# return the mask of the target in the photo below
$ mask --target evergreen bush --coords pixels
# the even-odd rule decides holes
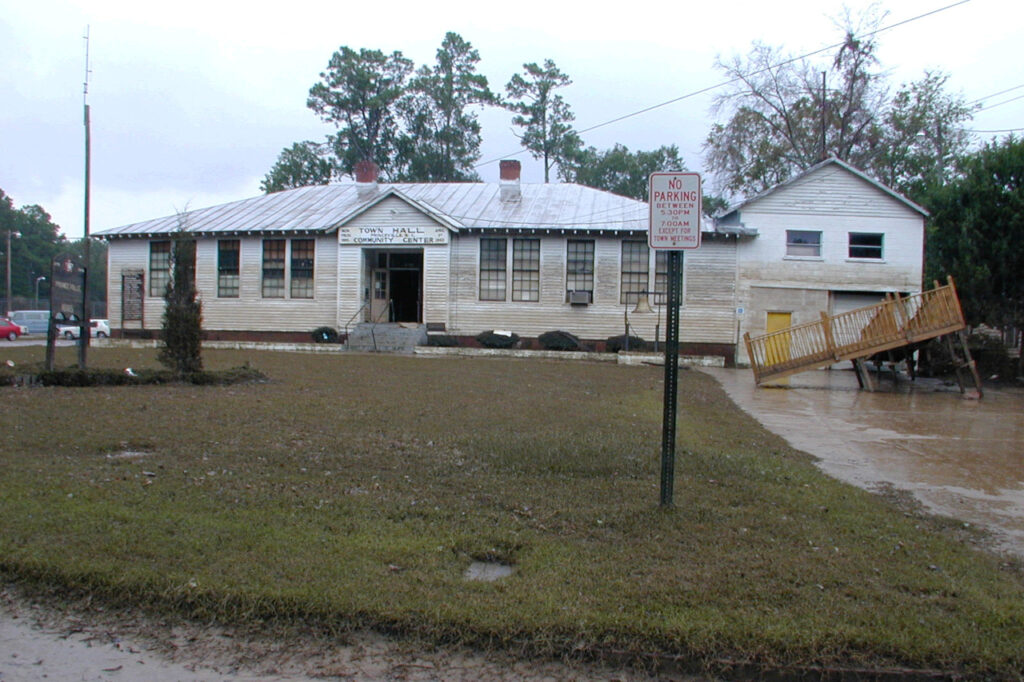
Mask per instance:
[[[508,335],[504,334],[499,334],[492,330],[488,330],[480,333],[475,338],[484,348],[507,349],[515,347],[520,342],[520,338],[515,332]]]
[[[314,343],[338,343],[339,339],[339,334],[336,330],[328,326],[322,326],[313,330],[311,333]]]
[[[538,337],[538,341],[545,350],[566,351],[583,351],[587,349],[575,335],[564,331],[557,330],[545,332]]]
[[[625,350],[627,345],[626,341],[627,337],[624,334],[606,338],[606,351],[616,353]],[[640,351],[645,349],[646,343],[641,337],[630,335],[628,338],[628,351]]]

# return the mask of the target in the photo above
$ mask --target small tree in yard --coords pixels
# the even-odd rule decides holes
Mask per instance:
[[[165,308],[162,320],[162,337],[164,344],[159,353],[159,360],[180,378],[202,370],[201,349],[201,303],[197,298],[194,277],[195,273],[196,241],[188,238],[182,229],[172,240],[171,277],[165,293]]]

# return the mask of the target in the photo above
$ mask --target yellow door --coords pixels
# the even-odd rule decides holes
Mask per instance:
[[[769,366],[787,362],[790,358],[790,333],[781,333],[767,339],[766,352],[766,360]],[[768,312],[766,320],[766,333],[778,332],[789,328],[792,323],[792,312]]]

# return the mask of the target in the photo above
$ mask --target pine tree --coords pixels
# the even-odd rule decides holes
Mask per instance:
[[[162,339],[164,344],[159,353],[159,360],[180,379],[202,370],[201,343],[202,306],[197,297],[195,277],[196,243],[183,229],[174,235],[172,249],[171,277],[165,294],[165,308],[162,319]]]

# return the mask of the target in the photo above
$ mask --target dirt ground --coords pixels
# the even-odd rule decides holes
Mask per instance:
[[[654,676],[641,672],[577,663],[515,660],[498,654],[488,655],[457,649],[448,650],[424,647],[413,642],[392,640],[374,632],[354,632],[335,639],[318,633],[298,630],[277,631],[273,636],[258,628],[228,627],[156,619],[130,611],[110,611],[82,600],[60,604],[51,599],[30,598],[15,585],[0,587],[0,682],[24,682],[46,680],[118,680],[136,682],[192,682],[230,680],[249,682],[330,680],[461,681],[595,681],[648,682],[655,679],[695,681],[709,679],[673,674]]]
[[[649,675],[645,672],[555,661],[528,661],[458,649],[438,649],[369,632],[351,632],[339,638],[308,631],[215,626],[157,619],[133,611],[108,611],[91,603],[30,599],[14,585],[0,587],[0,682],[51,680],[199,681],[206,680],[264,681],[269,680],[518,680],[588,680],[629,682],[708,679],[676,674]],[[821,458],[821,467],[830,474],[873,490],[885,482],[913,494],[931,510],[971,521],[996,532],[998,549],[1024,556],[1024,537],[1021,468],[1024,392],[996,393],[973,403],[933,389],[866,394],[850,387],[847,374],[821,373],[794,379],[789,391],[755,389],[748,374],[726,369],[711,372],[745,410],[798,447]],[[915,416],[924,414],[932,420],[918,424]]]

